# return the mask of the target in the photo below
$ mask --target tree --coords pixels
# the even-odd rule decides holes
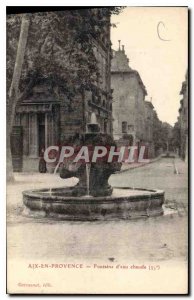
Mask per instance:
[[[157,115],[158,114],[155,114],[154,119],[153,135],[153,139],[155,147],[155,152],[157,153],[162,147],[163,151],[166,151],[169,147],[169,150],[172,149],[172,126],[166,122],[164,122],[160,121]]]
[[[11,93],[8,97],[8,107],[7,111],[11,116],[10,124],[8,126],[8,138],[7,145],[9,150],[9,138],[15,113],[15,108],[22,95],[24,95],[33,85],[42,80],[47,80],[54,88],[56,98],[60,98],[61,91],[66,94],[71,101],[77,93],[81,93],[86,90],[91,91],[99,80],[100,74],[97,61],[94,50],[95,46],[95,40],[100,40],[102,36],[103,28],[110,27],[110,18],[111,14],[118,14],[122,8],[116,7],[109,7],[107,8],[84,9],[80,10],[47,12],[41,13],[28,14],[30,21],[30,29],[26,31],[23,21],[24,16],[18,15],[8,15],[7,22],[7,86],[11,86]],[[27,32],[21,37],[21,32]],[[110,43],[107,47],[111,47]],[[8,156],[8,161],[11,161]],[[14,59],[16,54],[16,60]]]
[[[25,55],[25,59],[22,71],[20,83],[20,89],[24,90],[31,80],[34,80],[38,77],[46,78],[59,85],[61,81],[60,89],[62,87],[71,98],[79,91],[92,88],[93,84],[99,79],[99,71],[94,51],[94,41],[100,39],[102,34],[103,28],[110,27],[110,15],[113,13],[119,13],[122,8],[112,7],[107,8],[89,9],[49,12],[30,14],[31,22],[28,41]],[[19,24],[18,16],[11,16],[9,22],[12,26],[7,30],[13,30],[17,32]],[[12,44],[17,42],[12,39]],[[111,45],[107,45],[109,48]]]
[[[13,75],[11,84],[8,97],[8,103],[7,112],[9,113],[9,117],[7,114],[7,179],[8,181],[13,180],[12,163],[10,145],[10,136],[14,120],[16,106],[18,102],[21,95],[20,96],[19,89],[19,85],[24,57],[27,40],[28,36],[29,20],[27,16],[23,15],[21,23],[21,27],[16,57],[15,62]]]
[[[180,126],[179,122],[176,122],[173,128],[172,133],[172,144],[174,148],[174,149],[178,149],[179,154],[180,156],[181,140],[181,135]]]

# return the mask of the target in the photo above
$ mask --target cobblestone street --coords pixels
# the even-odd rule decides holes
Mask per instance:
[[[185,261],[187,257],[187,189],[186,164],[176,157],[176,164],[179,174],[175,174],[174,169],[174,163],[172,158],[163,158],[158,161],[145,166],[113,175],[110,179],[111,186],[125,186],[147,188],[155,188],[165,190],[165,197],[164,216],[158,217],[133,220],[120,220],[101,222],[74,222],[43,219],[35,219],[23,216],[22,194],[22,190],[34,188],[70,185],[77,183],[77,178],[66,180],[60,179],[58,175],[48,174],[15,174],[16,179],[15,183],[7,186],[7,222],[8,254],[10,258],[19,259],[54,259],[55,261],[84,259],[88,260],[117,261],[149,261],[180,260]]]

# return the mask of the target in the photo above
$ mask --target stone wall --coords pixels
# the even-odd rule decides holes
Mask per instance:
[[[111,71],[111,86],[113,90],[113,132],[115,140],[117,140],[119,145],[124,142],[122,138],[130,140],[133,139],[133,145],[138,145],[138,147],[145,144],[146,148],[147,157],[151,158],[155,155],[154,151],[153,134],[153,110],[154,108],[151,102],[145,101],[145,97],[147,94],[146,89],[139,74],[136,70],[131,69],[128,63],[129,61],[125,53],[123,45],[121,50],[119,45],[119,51],[113,51],[113,55]]]

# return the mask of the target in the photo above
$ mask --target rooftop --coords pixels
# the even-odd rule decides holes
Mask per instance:
[[[147,94],[147,92],[142,80],[138,72],[130,67],[129,64],[129,60],[126,54],[125,53],[125,49],[123,44],[121,47],[120,43],[120,39],[119,42],[119,47],[117,51],[116,50],[112,50],[113,52],[113,57],[111,63],[111,72],[112,74],[121,73],[125,73],[127,74],[132,73],[136,75],[134,76],[137,76],[139,83],[143,89],[145,93],[146,96]]]
[[[111,71],[114,72],[116,71],[117,72],[119,71],[124,72],[132,70],[129,66],[129,60],[126,54],[125,53],[124,45],[122,45],[122,50],[120,47],[120,40],[119,42],[119,49],[117,51],[113,50],[113,57],[111,63]]]
[[[153,102],[147,101],[145,101],[145,105],[146,105],[152,109],[154,109],[154,107],[152,103]]]

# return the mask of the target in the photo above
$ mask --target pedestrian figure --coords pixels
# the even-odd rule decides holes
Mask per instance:
[[[46,173],[47,171],[46,165],[46,161],[44,159],[44,148],[42,148],[40,152],[39,165],[39,172],[42,173]]]

